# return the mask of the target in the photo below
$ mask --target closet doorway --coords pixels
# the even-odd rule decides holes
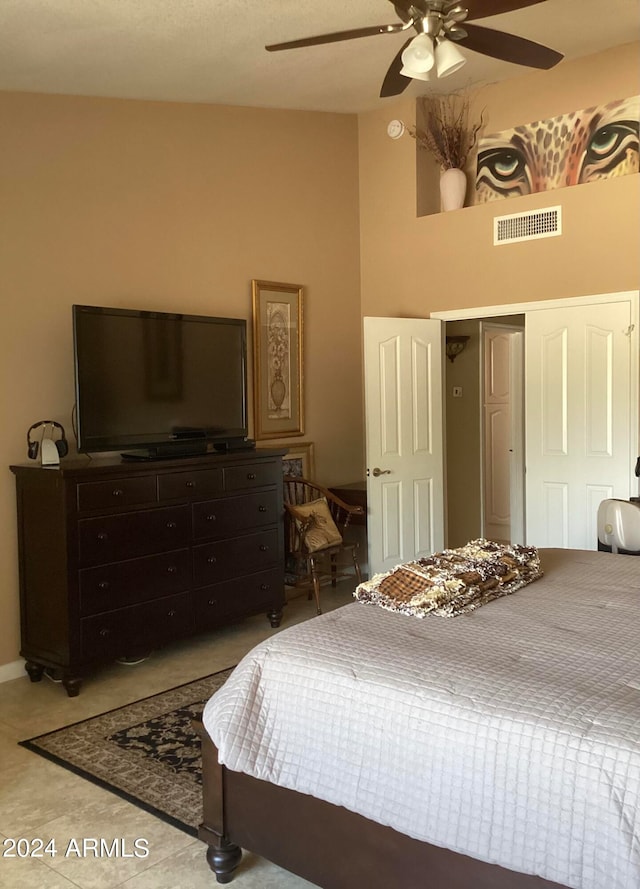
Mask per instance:
[[[485,527],[484,376],[482,324],[524,326],[524,450],[526,454],[524,539],[529,545],[595,549],[597,541],[597,505],[604,499],[612,497],[627,499],[637,483],[633,476],[638,444],[638,290],[502,306],[435,312],[431,317],[445,322],[445,335],[466,335],[467,347],[447,367],[445,378],[448,546],[458,546],[482,533]],[[510,517],[510,536],[517,542]],[[476,394],[476,400],[466,397],[469,392]],[[506,316],[509,311],[521,317]]]
[[[480,321],[481,350],[481,445],[482,493],[481,536],[504,543],[524,543],[524,348],[524,327]]]
[[[639,292],[633,291],[493,307],[437,312],[420,322],[430,326],[429,337],[415,334],[417,319],[365,318],[365,406],[367,437],[370,571],[381,570],[372,555],[385,549],[395,563],[412,559],[425,547],[434,552],[443,536],[450,547],[460,546],[482,534],[485,526],[484,391],[484,349],[481,323],[514,327],[517,335],[524,323],[524,386],[513,385],[513,392],[525,388],[523,450],[526,454],[524,541],[532,546],[595,549],[597,542],[597,505],[605,498],[627,499],[638,483],[633,475],[638,447]],[[412,344],[406,361],[401,359],[400,334],[384,334],[385,326],[403,321]],[[466,347],[440,362],[440,345],[446,336],[464,336]],[[442,452],[442,414],[446,420],[446,473],[429,469],[428,458]],[[516,510],[512,508],[513,472],[509,474],[509,537],[517,543]],[[400,484],[407,453],[417,457],[411,482]],[[369,342],[366,322],[382,323],[382,330]],[[406,446],[397,434],[406,419],[409,437]],[[385,406],[384,435],[376,417]],[[374,366],[386,368],[378,383]],[[513,465],[524,473],[523,460],[514,460]],[[440,394],[445,393],[445,411],[440,411]],[[510,350],[520,338],[509,336]],[[425,492],[421,506],[415,494]],[[385,445],[378,454],[372,443]]]
[[[524,315],[446,322],[445,337],[466,337],[465,348],[459,355],[445,362],[445,409],[447,485],[447,546],[459,546],[474,538],[483,537],[504,542],[523,543],[525,539],[524,451]]]

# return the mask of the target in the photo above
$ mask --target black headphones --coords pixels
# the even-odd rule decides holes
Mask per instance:
[[[51,437],[53,438],[55,428],[60,429],[60,438],[54,441],[59,457],[67,456],[68,450],[68,443],[66,437],[64,428],[60,423],[50,420],[43,420],[35,423],[30,427],[27,433],[28,457],[35,460],[38,457],[40,442],[36,440],[31,441],[31,433],[39,428],[44,427],[51,427]],[[43,438],[47,433],[46,428],[43,430]]]

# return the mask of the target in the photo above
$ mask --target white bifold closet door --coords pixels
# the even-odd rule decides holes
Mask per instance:
[[[630,409],[631,385],[631,307],[629,301],[530,311],[526,318],[525,338],[526,370],[526,540],[532,545],[589,549],[597,549],[597,507],[604,498],[629,498],[630,467],[635,460],[636,431],[631,429],[631,419],[636,413]]]

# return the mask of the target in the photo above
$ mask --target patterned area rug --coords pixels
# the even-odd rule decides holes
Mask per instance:
[[[199,717],[208,698],[222,685],[234,668],[229,669],[49,733],[19,742],[25,747],[111,791],[195,837],[202,818],[202,795],[200,742],[191,725],[191,720]]]

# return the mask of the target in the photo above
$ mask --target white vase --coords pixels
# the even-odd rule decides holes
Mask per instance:
[[[450,168],[445,170],[441,173],[440,182],[441,205],[443,210],[447,211],[462,208],[464,205],[467,186],[466,174],[463,170],[455,168]]]

